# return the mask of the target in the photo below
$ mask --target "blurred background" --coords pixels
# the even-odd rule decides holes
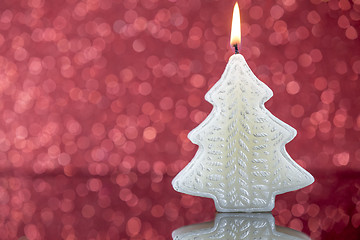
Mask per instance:
[[[185,225],[212,220],[216,214],[212,200],[176,193],[171,186],[171,180],[193,157],[198,148],[187,139],[188,132],[197,126],[211,111],[212,106],[204,100],[204,95],[220,77],[232,52],[229,42],[232,11],[235,1],[194,0],[1,0],[0,8],[0,239],[171,239],[171,232]],[[303,1],[289,0],[239,0],[243,37],[240,51],[257,77],[273,90],[274,95],[265,105],[278,118],[297,129],[298,136],[286,146],[292,158],[315,177],[315,183],[301,190],[277,196],[273,213],[276,224],[304,232],[313,239],[357,239],[360,234],[360,38],[360,0]]]

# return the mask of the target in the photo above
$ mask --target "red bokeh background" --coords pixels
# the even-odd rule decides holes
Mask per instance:
[[[212,106],[203,99],[206,92],[220,77],[232,52],[229,42],[232,9],[235,1],[182,0],[1,0],[0,8],[0,239],[170,239],[172,230],[187,224],[211,220],[216,212],[211,200],[176,193],[171,186],[171,179],[194,157],[197,147],[187,139],[187,133],[199,124],[209,113]],[[276,116],[296,129],[298,136],[287,145],[288,152],[296,162],[313,174],[317,182],[307,188],[278,196],[273,214],[278,225],[287,226],[305,233],[313,239],[357,239],[360,234],[360,77],[360,0],[303,1],[287,0],[241,0],[240,4],[242,29],[242,44],[240,50],[257,77],[273,89],[274,95],[265,106]]]

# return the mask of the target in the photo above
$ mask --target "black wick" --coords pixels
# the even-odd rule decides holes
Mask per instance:
[[[235,48],[235,54],[239,54],[238,45],[237,43],[232,46]]]

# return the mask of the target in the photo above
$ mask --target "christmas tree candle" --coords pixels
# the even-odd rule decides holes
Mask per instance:
[[[200,146],[195,156],[191,161],[174,179],[172,183],[175,190],[184,193],[196,196],[207,197],[214,200],[217,211],[222,212],[247,212],[270,211],[274,208],[275,195],[302,188],[312,183],[315,179],[294,161],[285,150],[285,144],[292,140],[296,134],[296,130],[278,119],[265,108],[264,104],[273,94],[271,90],[254,75],[241,54],[234,54],[230,59],[221,78],[205,95],[205,99],[214,106],[208,117],[197,127],[190,132],[188,136],[193,143]],[[232,43],[235,47],[235,53],[240,40],[240,29],[238,35],[232,38]],[[237,4],[234,9],[234,17],[240,18]]]

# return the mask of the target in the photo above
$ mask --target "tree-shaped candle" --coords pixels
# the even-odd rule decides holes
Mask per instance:
[[[311,175],[297,164],[288,154],[285,149],[285,144],[292,140],[296,134],[296,130],[278,119],[264,107],[264,103],[273,96],[272,91],[253,74],[242,55],[234,54],[230,59],[221,78],[205,95],[205,99],[214,106],[208,117],[197,127],[190,132],[188,136],[193,143],[200,146],[195,156],[191,161],[174,179],[172,183],[175,190],[187,194],[204,197],[208,197],[214,200],[217,211],[222,212],[246,212],[271,211],[274,206],[275,195],[302,188],[313,183],[314,179]],[[232,34],[238,28],[238,34],[232,37],[231,43],[235,48],[235,54],[240,43],[240,16],[237,2],[234,8]],[[234,26],[238,21],[238,27]]]

